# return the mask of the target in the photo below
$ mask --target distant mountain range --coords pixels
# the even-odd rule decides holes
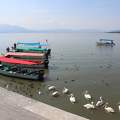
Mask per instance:
[[[34,31],[27,29],[23,27],[13,25],[1,24],[0,25],[0,33],[23,33],[21,32],[25,33],[32,32]]]
[[[23,27],[13,25],[1,24],[0,25],[0,33],[34,33],[49,32],[101,32],[99,30],[91,29],[83,29],[79,30],[65,29],[58,29],[44,30],[30,30]]]
[[[54,29],[46,30],[48,29],[44,30],[32,30],[19,26],[12,25],[6,24],[0,24],[0,33],[42,33],[53,32],[57,32],[55,33],[60,32],[65,32],[63,33],[72,32],[104,32],[104,30],[89,29],[80,29],[76,30],[70,29]],[[117,33],[115,32],[120,33],[120,29],[119,31],[111,31],[108,33]]]

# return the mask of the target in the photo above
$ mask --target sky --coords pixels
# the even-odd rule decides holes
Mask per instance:
[[[120,31],[120,0],[0,0],[0,24],[5,24],[16,25],[35,30],[48,29],[73,29],[77,30],[82,29],[93,29],[110,30],[114,30],[119,29]]]

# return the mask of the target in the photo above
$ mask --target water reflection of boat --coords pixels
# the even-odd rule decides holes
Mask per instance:
[[[113,41],[115,40],[103,39],[101,39],[97,42],[96,42],[98,46],[114,46],[115,44]]]
[[[20,78],[29,79],[36,80],[43,79],[44,74],[44,70],[40,69],[34,69],[34,68],[33,66],[38,64],[34,62],[32,62],[21,60],[14,59],[12,58],[8,58],[1,56],[0,59],[0,74],[7,76]]]

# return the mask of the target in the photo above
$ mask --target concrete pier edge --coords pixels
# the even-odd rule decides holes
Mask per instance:
[[[18,116],[17,120],[88,120],[89,119],[70,113],[65,111],[54,107],[41,102],[35,100],[24,96],[11,91],[9,91],[4,88],[1,88],[0,86],[0,106],[3,108],[0,108],[0,117],[2,113],[2,115],[3,119],[1,120],[5,120],[14,119],[11,117],[17,117],[16,113]],[[3,110],[7,115],[11,115],[12,116],[5,117],[3,113]],[[22,113],[22,119],[20,115],[21,115]],[[14,113],[15,111],[15,115]],[[24,118],[25,116],[25,119]]]

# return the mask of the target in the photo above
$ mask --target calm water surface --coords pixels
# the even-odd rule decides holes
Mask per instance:
[[[120,114],[118,111],[118,102],[120,102],[120,44],[120,34],[100,33],[48,33],[44,34],[0,34],[0,51],[5,52],[5,48],[11,45],[16,41],[20,40],[27,41],[36,41],[44,39],[48,39],[50,46],[52,49],[52,54],[50,60],[49,68],[46,72],[45,79],[43,82],[39,81],[33,81],[11,78],[3,76],[0,76],[0,86],[7,87],[6,89],[14,91],[24,95],[35,99],[51,105],[65,110],[88,118],[92,120],[120,120]],[[109,114],[105,112],[103,108],[99,108],[95,110],[87,110],[82,106],[87,103],[83,96],[83,91],[88,90],[93,97],[93,101],[96,102],[100,96],[103,96],[105,102],[109,102],[110,105],[116,110],[116,114]],[[96,42],[101,38],[111,39],[115,40],[116,45],[113,47],[100,47],[96,46]],[[69,100],[69,95],[63,95],[61,91],[62,91],[63,87],[69,88],[70,92],[74,93],[77,99],[77,104],[71,104]],[[60,93],[61,93],[59,97],[55,98],[51,97],[51,93],[48,91],[47,86],[49,85],[55,85]],[[41,91],[42,93],[40,96],[37,91]]]

